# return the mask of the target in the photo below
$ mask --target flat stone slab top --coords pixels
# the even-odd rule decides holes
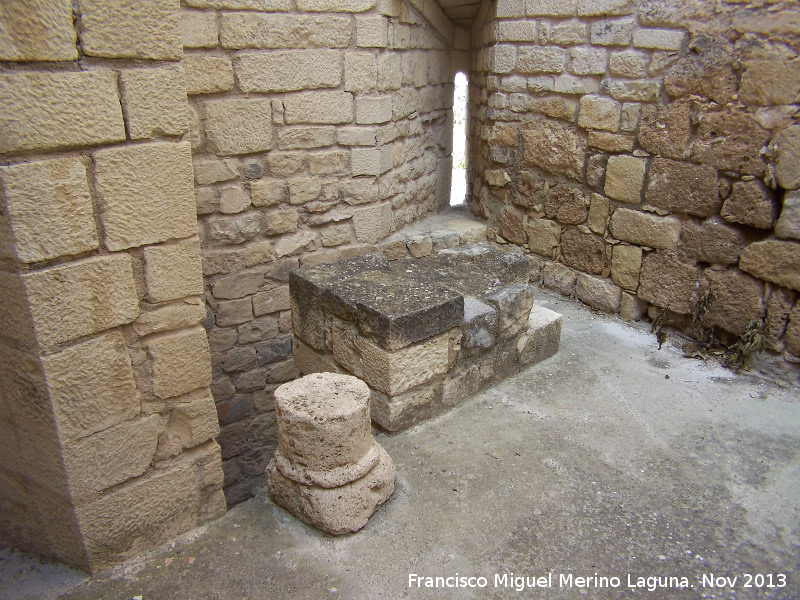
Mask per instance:
[[[391,495],[394,489],[395,471],[391,458],[372,437],[370,411],[370,391],[366,383],[352,376],[324,372],[312,374],[279,386],[274,393],[278,435],[278,447],[266,470],[270,498],[298,518],[322,530],[335,535],[356,531],[364,526],[369,518]]]
[[[500,251],[485,242],[441,250],[428,256],[390,260],[383,254],[371,254],[293,271],[289,279],[294,338],[294,362],[299,374],[327,371],[352,374],[369,384],[372,419],[390,432],[402,429],[440,413],[493,382],[500,381],[557,352],[561,325],[560,315],[533,306],[533,287],[529,285],[530,265],[524,254]]]

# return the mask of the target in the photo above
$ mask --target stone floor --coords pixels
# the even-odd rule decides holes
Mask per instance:
[[[714,364],[684,358],[679,349],[668,344],[660,351],[647,325],[625,323],[548,292],[538,290],[536,302],[565,315],[560,353],[478,396],[440,418],[398,434],[377,438],[397,463],[397,492],[359,533],[334,539],[306,526],[269,502],[265,493],[232,509],[227,516],[161,549],[94,578],[8,552],[0,552],[0,598],[143,600],[454,598],[679,598],[800,599],[800,390],[797,371],[776,382],[754,373],[736,375]],[[487,577],[486,589],[409,589],[409,575]],[[521,592],[495,585],[494,575],[508,573],[540,577],[552,572],[552,589]],[[558,587],[567,575],[620,577],[620,588],[577,587]],[[691,589],[628,588],[628,574],[633,584],[649,576],[686,577]],[[785,588],[747,588],[745,574],[771,575],[774,585],[786,578]],[[736,580],[719,587],[701,587],[703,573]]]

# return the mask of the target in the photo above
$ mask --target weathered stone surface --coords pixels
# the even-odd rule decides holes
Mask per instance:
[[[700,115],[696,133],[696,137],[692,150],[692,160],[724,170],[732,171],[740,174],[760,176],[764,174],[766,164],[760,153],[770,139],[770,133],[761,127],[750,114],[737,110],[729,109],[723,112],[706,112]]]
[[[759,278],[800,291],[800,243],[790,241],[766,240],[767,241],[756,242],[744,248],[741,253],[739,266],[743,270]]]
[[[639,282],[639,277],[642,261],[642,250],[639,246],[621,245],[614,246],[612,254],[611,276],[614,282],[623,288],[633,291],[637,289]]]
[[[547,258],[554,258],[555,250],[558,246],[561,234],[561,225],[554,221],[546,219],[528,219],[527,226],[528,242],[530,249],[538,254]]]
[[[239,213],[249,208],[251,204],[249,195],[240,185],[226,185],[220,189],[218,207],[219,212],[226,214],[234,214]]]
[[[691,314],[697,297],[697,290],[700,278],[700,271],[695,267],[681,263],[667,253],[661,252],[654,252],[649,254],[643,259],[638,292],[639,297],[657,306],[668,309],[680,314]]]
[[[619,314],[621,318],[630,321],[639,321],[646,313],[646,302],[631,293],[623,291],[621,296]]]
[[[578,123],[581,127],[593,129],[598,129],[612,131],[617,131],[620,122],[621,104],[614,100],[598,96],[590,95],[586,95],[581,98],[580,103],[580,109]]]
[[[253,299],[254,315],[259,316],[285,310],[290,310],[290,290],[288,285],[281,285],[256,294]]]
[[[93,210],[84,165],[79,158],[64,158],[10,165],[0,168],[0,183],[4,189],[7,235],[0,233],[0,253],[17,257],[20,261],[28,263],[52,259],[63,255],[78,254],[98,247],[98,241],[93,215]]]
[[[571,64],[571,71],[577,75],[599,75],[605,73],[607,69],[607,52],[604,48],[584,47],[577,47],[570,50]]]
[[[610,221],[609,230],[614,237],[620,240],[641,245],[668,250],[676,250],[681,231],[681,223],[676,217],[662,217],[628,209],[620,208],[615,210]]]
[[[106,248],[117,250],[161,242],[171,238],[184,238],[196,234],[197,228],[190,143],[176,143],[156,143],[99,150],[94,153],[96,190],[101,200],[101,219],[103,223]]]
[[[132,324],[134,331],[142,337],[150,334],[192,327],[201,323],[206,319],[206,315],[204,302],[199,298],[185,298],[178,302],[161,306],[140,314]]]
[[[750,181],[736,181],[732,186],[732,192],[721,208],[720,214],[726,221],[743,224],[762,229],[771,229],[778,215],[778,208],[774,199],[774,193],[761,182],[757,180]]]
[[[590,230],[596,233],[604,235],[608,221],[610,206],[608,199],[599,194],[592,194],[590,204],[587,220],[587,224]]]
[[[334,321],[331,328],[332,334],[333,352],[336,362],[380,391],[389,395],[396,395],[445,373],[448,367],[449,335],[445,333],[431,339],[407,346],[393,352],[387,351],[362,336],[353,328],[347,326],[341,321]]]
[[[202,273],[200,243],[197,237],[175,243],[148,247],[144,248],[144,273],[148,300],[154,302],[161,302],[191,296],[201,296],[204,291]]]
[[[749,61],[744,65],[746,69],[742,76],[740,91],[740,100],[747,104],[770,105],[783,105],[797,103],[800,99],[800,59],[795,59],[791,61],[757,59]]]
[[[371,389],[371,415],[373,420],[388,431],[399,431],[410,427],[441,413],[451,407],[442,402],[442,386],[424,388],[396,396],[391,397]]]
[[[605,243],[602,237],[592,233],[583,233],[576,228],[567,228],[561,236],[560,251],[566,264],[576,269],[592,274],[601,274],[608,266],[605,249]]]
[[[271,149],[273,144],[272,135],[272,114],[271,103],[268,99],[254,98],[229,98],[217,100],[209,100],[204,103],[206,117],[205,128],[207,137],[214,151],[220,155],[248,154]]]
[[[225,514],[225,500],[221,491],[222,477],[219,446],[214,442],[209,442],[185,454],[169,468],[148,471],[141,477],[112,489],[102,496],[77,507],[77,518],[87,543],[88,559],[94,570],[116,564],[128,557],[154,547],[152,546]]]
[[[184,74],[183,70],[177,67],[158,69],[125,69],[120,72],[120,79],[122,98],[130,139],[144,139],[167,135],[181,135],[189,129],[189,117]]]
[[[201,185],[206,185],[226,181],[239,177],[238,166],[238,161],[235,159],[196,159],[194,162],[194,174],[196,182]]]
[[[546,120],[522,127],[522,134],[524,153],[524,160],[526,164],[538,167],[555,174],[565,175],[577,180],[581,180],[585,163],[586,141],[584,137],[573,128],[554,121]]]
[[[318,50],[297,50],[275,51],[263,53],[244,53],[236,57],[235,66],[236,72],[242,91],[268,93],[294,91],[309,89],[338,87],[341,82],[342,66],[341,52],[330,49],[320,49]]]
[[[121,335],[115,331],[75,345],[60,352],[45,356],[41,359],[49,397],[60,438],[64,444],[107,429],[134,417],[140,412],[140,402],[127,349]]]
[[[73,27],[71,3],[65,0],[55,2],[42,0],[31,2],[24,2],[20,0],[10,0],[4,5],[3,26],[0,30],[0,60],[17,61],[54,61],[73,60],[79,58],[75,47],[76,35]]]
[[[562,315],[541,306],[533,306],[527,322],[527,329],[517,342],[517,360],[522,365],[533,365],[556,354],[559,347],[562,323]]]
[[[611,156],[608,160],[604,190],[606,195],[613,199],[630,203],[639,203],[641,199],[641,194],[644,183],[646,161],[632,156]]]
[[[506,206],[500,214],[498,221],[498,229],[501,236],[507,240],[520,245],[526,242],[527,236],[523,225],[525,216],[523,212],[511,206]]]
[[[125,131],[116,83],[116,75],[110,71],[91,71],[54,73],[8,73],[0,75],[0,131],[4,132],[0,138],[0,154],[103,144],[125,140]]]
[[[494,307],[498,316],[498,327],[500,338],[508,338],[517,333],[527,319],[534,300],[533,288],[526,283],[504,287],[486,295],[484,299],[486,303]]]
[[[285,182],[278,180],[271,180],[263,179],[251,183],[251,203],[257,207],[266,207],[275,205],[281,203],[287,197],[287,186]]]
[[[185,74],[186,93],[190,95],[205,94],[228,91],[234,87],[235,83],[233,67],[230,58],[203,54],[188,54],[180,61]]]
[[[493,346],[496,340],[498,324],[498,318],[497,311],[490,306],[471,297],[464,297],[464,309],[462,347],[469,348],[487,349]]]
[[[778,237],[785,238],[790,238],[800,240],[800,192],[796,191],[789,191],[785,193],[781,213],[775,228],[775,233]]]
[[[705,97],[724,106],[730,101],[737,90],[737,76],[731,64],[733,58],[723,50],[724,42],[711,41],[708,47],[701,47],[699,54],[688,56],[677,61],[668,68],[664,76],[664,89],[671,98],[682,98],[692,95]]]
[[[795,305],[789,316],[788,322],[783,340],[787,351],[795,356],[800,356],[800,304],[795,304]]]
[[[722,201],[719,197],[716,169],[710,167],[665,159],[657,158],[652,161],[649,173],[645,199],[648,204],[662,209],[704,217],[710,216],[719,211]]]
[[[587,185],[594,189],[598,189],[602,187],[604,179],[607,162],[608,157],[604,154],[593,154],[588,157],[586,169],[586,181]]]
[[[590,200],[587,193],[580,188],[563,185],[559,185],[550,189],[545,202],[545,213],[548,218],[556,220],[564,224],[579,224],[585,222],[587,218]]]
[[[253,317],[252,299],[248,297],[246,298],[218,302],[216,310],[216,324],[221,327],[227,327],[232,325],[236,325],[250,321]]]
[[[609,72],[613,75],[629,78],[643,78],[647,76],[647,66],[650,62],[650,58],[648,54],[644,52],[633,50],[627,50],[619,52],[611,52],[609,59]]]
[[[629,17],[625,18],[595,21],[591,27],[591,40],[592,44],[608,46],[626,46],[630,44],[636,24],[633,18]]]
[[[572,16],[576,14],[577,0],[527,0],[526,5],[526,15],[531,16],[561,17],[568,16]]]
[[[156,414],[124,422],[84,438],[65,447],[63,458],[70,490],[75,496],[80,497],[92,492],[98,492],[142,474],[152,462],[163,427],[160,415]]]
[[[545,265],[542,271],[542,283],[547,287],[555,290],[565,295],[570,295],[574,292],[576,280],[576,273],[560,263],[552,262]]]
[[[180,59],[182,52],[182,34],[179,5],[169,0],[154,0],[146,2],[129,3],[124,0],[81,0],[80,8],[81,24],[81,43],[83,54],[108,58],[136,58],[160,60],[173,60]]]
[[[691,261],[707,262],[713,264],[729,265],[737,263],[739,259],[739,253],[746,243],[746,238],[741,231],[722,222],[717,218],[712,218],[701,223],[691,220],[684,222],[681,236],[680,251],[682,258],[686,258]]]
[[[632,152],[635,139],[632,134],[619,134],[593,130],[588,132],[588,142],[590,147],[596,148],[612,152]]]
[[[205,12],[181,10],[181,25],[183,48],[212,48],[217,46],[219,40],[217,22],[217,14],[211,11]]]
[[[139,313],[138,300],[134,284],[130,255],[124,254],[112,254],[64,264],[26,273],[21,276],[30,306],[36,337],[41,346],[50,347],[133,321]]]
[[[299,483],[327,488],[336,488],[364,476],[377,464],[378,453],[373,441],[370,423],[370,390],[364,382],[354,377],[326,372],[308,375],[292,382],[279,386],[274,393],[278,432],[278,446],[275,456],[276,467],[285,476]]]
[[[658,29],[636,29],[633,35],[633,43],[634,47],[660,50],[666,50],[675,51],[679,50],[683,42],[686,37],[686,33],[682,30]]]
[[[702,288],[709,289],[712,293],[712,299],[708,306],[707,312],[703,320],[703,325],[708,327],[716,326],[736,335],[743,335],[748,321],[763,318],[765,311],[763,299],[764,293],[764,287],[763,283],[745,274],[732,270],[719,271],[712,269],[706,269],[704,273],[705,279],[702,284]]]
[[[299,149],[307,149],[323,147],[333,145],[336,137],[336,131],[334,127],[330,126],[296,126],[294,127],[283,127],[278,133],[278,145],[282,150]]]
[[[349,18],[342,16],[285,15],[250,12],[236,13],[224,13],[220,13],[220,40],[223,47],[235,49],[253,48],[342,48],[349,45],[352,35],[352,24]]]
[[[360,208],[353,210],[353,223],[357,240],[366,243],[376,243],[388,236],[392,229],[393,217],[390,204],[381,204]]]
[[[378,0],[298,0],[298,10],[312,12],[335,12],[356,13],[366,11],[376,6]]]
[[[680,101],[665,105],[646,105],[642,107],[639,131],[639,143],[644,150],[653,154],[668,158],[679,159],[688,157],[689,145],[691,140],[690,103],[686,101]]]
[[[779,185],[785,189],[796,189],[800,188],[800,125],[793,125],[784,129],[780,134],[778,138],[778,150],[775,165],[775,175]]]
[[[193,448],[212,439],[218,435],[220,431],[218,419],[213,397],[208,390],[202,390],[185,395],[173,409],[167,427],[167,432],[173,441],[177,440],[182,448]]]
[[[207,387],[211,382],[211,368],[208,341],[204,330],[199,327],[175,333],[162,335],[149,339],[146,344],[147,352],[152,363],[153,383],[153,392],[156,397],[163,399],[179,396],[200,388]]]
[[[332,535],[340,535],[357,531],[365,525],[372,514],[390,497],[394,490],[395,469],[391,459],[382,447],[376,444],[378,455],[377,464],[363,477],[340,487],[330,488],[303,485],[284,476],[277,467],[274,460],[270,462],[267,468],[267,476],[270,498],[300,519]]]
[[[284,100],[286,124],[308,123],[327,124],[340,124],[353,122],[353,95],[347,92],[335,91],[319,91],[315,92],[300,92],[287,95]]]
[[[607,312],[616,313],[619,309],[621,294],[621,289],[606,279],[591,276],[584,273],[577,273],[576,296],[582,301],[589,305]]]

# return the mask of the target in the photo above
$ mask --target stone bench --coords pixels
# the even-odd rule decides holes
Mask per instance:
[[[371,254],[293,271],[289,278],[294,340],[294,361],[299,375],[325,371],[351,374],[365,381],[371,389],[371,419],[390,432],[403,429],[446,411],[482,389],[558,352],[562,315],[534,305],[528,261],[523,255],[498,251],[484,242],[445,250],[422,258],[406,258],[389,262],[383,254]]]

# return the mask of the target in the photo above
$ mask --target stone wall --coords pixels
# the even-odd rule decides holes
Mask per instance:
[[[189,106],[183,79],[180,16],[178,2],[103,0],[72,1],[26,2],[13,0],[2,5],[0,29],[0,315],[0,538],[25,549],[94,571],[225,513],[217,418],[210,390],[211,368],[208,340],[201,325],[205,316],[190,142],[181,140],[190,129]]]
[[[501,239],[524,247],[544,284],[606,311],[637,319],[648,308],[652,317],[666,310],[668,318],[685,327],[707,289],[714,294],[702,324],[733,340],[742,334],[751,319],[769,318],[769,345],[792,361],[800,357],[800,191],[800,127],[797,103],[800,99],[800,9],[795,2],[784,2],[609,0],[498,0],[497,4],[484,3],[481,22],[473,28],[471,194],[472,209],[490,220]]]
[[[294,378],[288,276],[290,269],[374,250],[393,231],[448,202],[450,186],[454,68],[467,68],[468,33],[454,28],[435,2],[388,0],[184,0],[182,14],[184,56],[181,61],[190,101],[191,139],[208,317],[206,322],[213,366],[212,389],[220,421],[226,496],[230,504],[248,498],[264,481],[264,471],[276,442],[272,392],[280,383]]]

